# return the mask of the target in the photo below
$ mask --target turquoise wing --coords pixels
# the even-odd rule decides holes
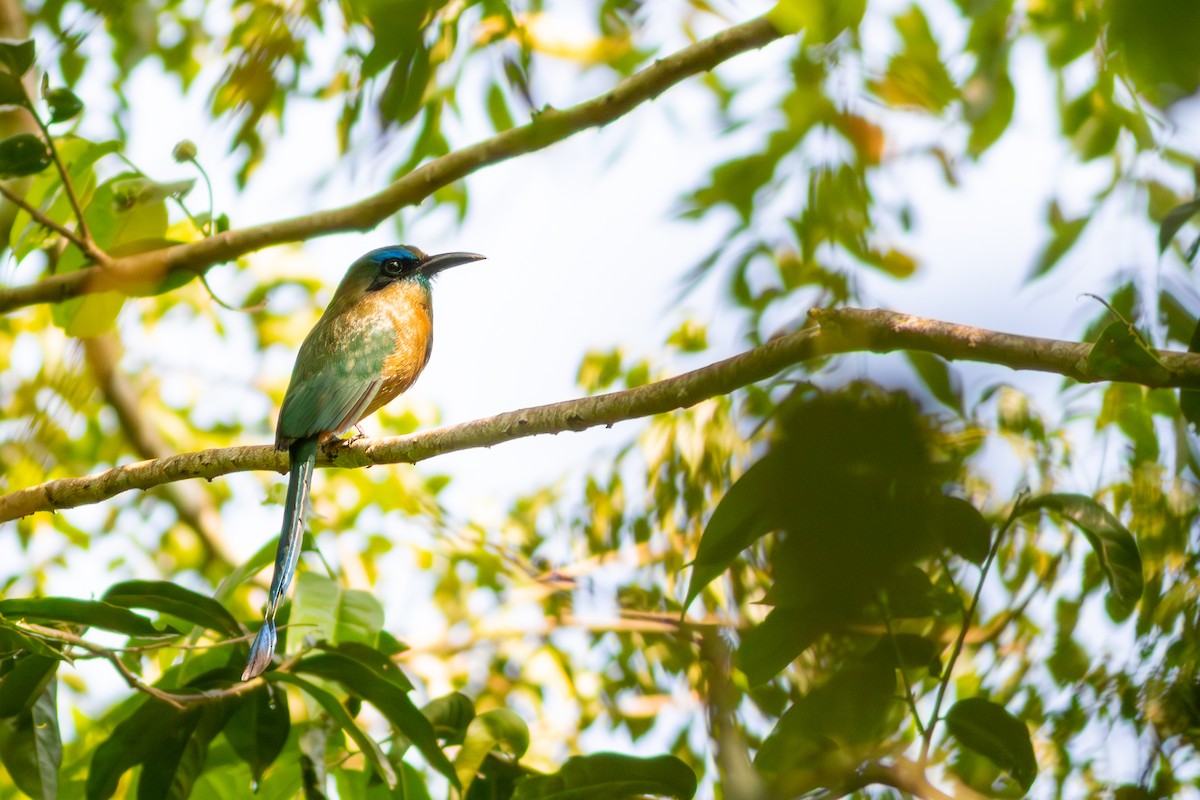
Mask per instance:
[[[348,331],[318,324],[302,344],[281,409],[277,429],[276,446],[282,447],[295,440],[342,432],[359,421],[378,393],[383,381],[384,360],[394,347],[394,336],[390,330],[370,327]]]

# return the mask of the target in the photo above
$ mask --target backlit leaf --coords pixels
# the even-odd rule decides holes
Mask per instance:
[[[1091,497],[1078,494],[1048,494],[1033,498],[1024,504],[1023,510],[1028,512],[1043,509],[1054,511],[1073,523],[1084,533],[1099,560],[1120,614],[1127,616],[1140,600],[1144,586],[1141,558],[1134,537],[1110,512]]]
[[[987,758],[1014,778],[1026,792],[1037,778],[1037,764],[1028,729],[1025,724],[1009,713],[1004,707],[982,698],[967,698],[956,703],[946,714],[945,721],[948,728],[961,745]]]
[[[643,758],[612,753],[595,753],[590,755],[569,757],[557,773],[526,778],[517,783],[512,800],[577,800],[581,798],[630,798],[648,795],[688,800],[695,795],[697,784],[695,773],[685,763],[671,756]]]

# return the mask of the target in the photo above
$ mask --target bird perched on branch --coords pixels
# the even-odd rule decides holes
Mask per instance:
[[[342,433],[410,388],[428,362],[432,346],[431,279],[447,268],[483,259],[479,254],[461,252],[427,255],[413,246],[396,245],[372,250],[352,263],[326,310],[301,345],[280,413],[274,446],[289,453],[289,479],[282,527],[263,625],[252,643],[243,681],[259,675],[269,666],[278,639],[274,619],[295,571],[301,548],[304,517],[319,442]]]

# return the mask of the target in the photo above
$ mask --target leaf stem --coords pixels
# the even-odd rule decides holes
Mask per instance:
[[[906,700],[919,734],[924,737],[926,730],[921,721],[915,702],[914,692],[906,671],[904,659],[894,632],[891,615],[886,596],[882,590],[877,594],[881,607],[882,615],[887,635],[897,659],[897,663],[904,687]]]
[[[78,234],[82,242],[72,238],[88,257],[106,267],[111,260],[97,246],[90,233],[85,220],[83,210],[66,168],[61,158],[48,125],[36,111],[33,100],[23,82],[17,81],[24,91],[27,101],[26,108],[43,134],[67,196],[78,223]]]
[[[932,711],[924,733],[920,755],[917,762],[922,771],[926,765],[933,736],[939,717],[940,710],[957,660],[960,655],[974,615],[978,607],[983,587],[988,573],[1005,535],[1022,511],[1026,494],[1022,493],[1017,499],[1004,524],[997,533],[985,560],[981,567],[980,575],[970,603],[964,611],[963,623],[955,642],[940,682]]]

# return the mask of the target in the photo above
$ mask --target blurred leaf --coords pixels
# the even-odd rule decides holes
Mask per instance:
[[[966,500],[951,496],[942,496],[939,502],[935,504],[934,523],[947,547],[956,554],[977,565],[982,565],[989,551],[991,542],[991,527],[979,510]]]
[[[1065,220],[1056,200],[1052,201],[1048,208],[1047,216],[1051,231],[1051,238],[1040,254],[1036,263],[1025,280],[1031,281],[1049,272],[1059,261],[1074,246],[1090,220],[1088,216]]]
[[[7,72],[14,76],[19,78],[29,71],[35,60],[36,56],[35,43],[33,39],[21,40],[23,41],[0,40],[0,63]]]
[[[7,72],[0,72],[0,107],[17,106],[28,107],[29,103],[28,96],[19,78]]]
[[[17,716],[0,719],[0,761],[7,770],[17,788],[35,800],[52,800],[58,796],[59,780],[59,769],[62,759],[62,744],[57,715],[57,684],[51,679],[30,708]]]
[[[56,88],[47,93],[45,98],[50,110],[50,123],[56,123],[66,121],[75,117],[83,110],[83,101],[70,90],[65,88]]]
[[[1131,369],[1158,383],[1170,380],[1171,373],[1132,325],[1120,319],[1107,325],[1087,355],[1086,362],[1090,371],[1101,378],[1117,379]]]
[[[227,610],[213,599],[191,591],[169,581],[128,581],[112,585],[101,598],[103,602],[127,608],[142,608],[172,615],[217,632],[223,633],[231,637],[239,637],[242,633],[239,624]]]
[[[318,703],[335,723],[357,744],[364,757],[390,789],[396,787],[397,779],[393,768],[376,743],[359,727],[353,718],[332,694],[301,678],[275,669],[264,676],[270,681],[287,683],[298,687]]]
[[[1030,499],[1023,506],[1024,513],[1044,509],[1053,511],[1075,524],[1085,535],[1099,560],[1118,608],[1125,616],[1131,613],[1141,597],[1144,588],[1141,559],[1134,538],[1107,509],[1088,496],[1075,494],[1047,494]]]
[[[1026,792],[1037,778],[1037,764],[1028,730],[1025,724],[1012,715],[1003,707],[982,698],[968,698],[955,703],[946,714],[945,721],[949,730],[962,745],[987,758],[1014,778]]]
[[[1160,223],[1158,238],[1159,254],[1164,253],[1180,229],[1200,211],[1200,199],[1195,199],[1172,208],[1162,219]]]
[[[961,385],[956,374],[952,372],[946,361],[938,356],[920,351],[910,350],[905,351],[905,355],[925,386],[936,399],[954,411],[961,417],[964,413]]]
[[[781,716],[755,755],[754,766],[767,780],[789,796],[804,793],[822,785],[819,774],[825,764],[835,765],[852,763],[859,748],[869,748],[877,742],[889,723],[901,708],[896,692],[896,675],[893,665],[878,659],[866,662],[849,662],[825,682],[814,687],[801,697]]]
[[[1179,403],[1181,412],[1184,418],[1189,424],[1193,431],[1200,432],[1200,390],[1190,389],[1179,389]],[[1187,352],[1194,353],[1200,352],[1200,321],[1198,321],[1193,330]]]
[[[458,692],[433,699],[422,708],[422,712],[434,729],[436,738],[443,740],[449,745],[457,745],[462,743],[469,725],[476,715],[474,705],[469,698]]]
[[[785,669],[816,640],[822,629],[822,624],[828,621],[827,614],[809,613],[798,614],[794,608],[777,608],[772,610],[762,622],[745,631],[736,653],[736,665],[745,674],[749,686],[760,685],[770,680]]]
[[[903,42],[902,50],[891,57],[884,75],[880,80],[868,82],[869,88],[888,105],[904,108],[914,108],[939,114],[958,97],[957,87],[940,58],[938,44],[920,7],[913,5],[906,11],[896,16],[893,20]]]
[[[806,46],[828,43],[847,29],[857,29],[865,10],[866,0],[780,0],[767,14],[768,21],[782,34],[804,33],[804,41]]]
[[[1006,130],[1012,118],[1015,104],[1015,90],[1005,65],[1001,65],[1000,70],[994,76],[978,73],[969,80],[963,90],[965,116],[971,127],[967,149],[972,158],[978,158],[992,146]]]
[[[756,463],[732,485],[717,507],[704,530],[695,558],[692,562],[693,569],[683,607],[684,612],[704,588],[727,569],[736,557],[760,537],[777,527],[782,522],[778,509],[778,500],[786,490],[786,482],[778,459],[768,455]]]
[[[52,163],[52,156],[45,142],[37,135],[26,133],[14,135],[0,141],[0,177],[10,178],[31,175],[41,172]],[[4,101],[0,94],[0,104]],[[0,81],[0,90],[2,90],[2,81]]]
[[[236,708],[224,730],[225,736],[235,753],[249,766],[255,782],[261,781],[263,773],[278,757],[286,745],[291,728],[290,713],[286,694],[277,687],[267,684],[249,693]]]
[[[464,792],[468,791],[487,756],[494,751],[502,752],[516,762],[529,747],[529,729],[520,716],[508,709],[495,709],[478,715],[469,723],[463,743],[454,761],[454,769]]]
[[[53,685],[60,659],[39,655],[26,654],[12,659],[6,659],[7,670],[0,679],[0,719],[10,718],[30,713],[49,686]]]
[[[1192,33],[1200,28],[1200,5],[1176,0],[1113,0],[1102,5],[1110,20],[1107,33],[1109,51],[1122,57],[1138,89],[1160,106],[1166,106],[1195,93],[1200,87],[1200,54],[1194,46]]]
[[[590,755],[570,757],[555,774],[528,777],[518,782],[512,800],[575,800],[579,798],[630,798],[648,795],[689,800],[695,795],[697,784],[695,773],[683,762],[673,756],[663,756],[644,758],[612,753],[595,753]]]
[[[145,638],[157,638],[179,636],[179,632],[167,626],[157,627],[148,618],[135,614],[124,608],[104,602],[58,597],[0,600],[0,614],[15,619],[26,618],[78,624]]]

